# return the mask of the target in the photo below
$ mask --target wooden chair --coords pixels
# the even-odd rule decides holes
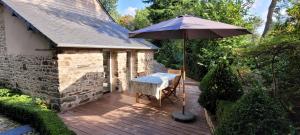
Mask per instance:
[[[168,69],[168,73],[173,74],[181,75],[181,70]]]
[[[145,73],[147,72],[139,72],[138,74],[137,72],[137,77],[140,77],[148,75]]]
[[[176,98],[176,90],[179,84],[180,84],[181,76],[182,75],[177,75],[173,81],[171,86],[168,87],[162,90],[163,95],[162,99],[168,99],[172,102],[173,102],[170,98],[171,95],[174,95]]]
[[[168,71],[168,73],[173,74],[180,75],[181,77],[182,73],[182,70],[168,69],[167,73]],[[172,94],[174,94],[175,97],[176,95],[176,91]],[[179,89],[181,87],[179,83]]]

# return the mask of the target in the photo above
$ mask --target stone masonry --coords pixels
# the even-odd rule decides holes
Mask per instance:
[[[118,73],[116,74],[118,74],[117,79],[117,87],[118,87],[120,91],[124,91],[128,90],[129,85],[128,81],[129,82],[127,74],[130,72],[129,66],[126,64],[128,64],[127,61],[127,52],[125,51],[118,51],[117,54],[117,63],[118,63],[116,68]]]
[[[137,52],[137,73],[142,72],[146,72],[146,74],[150,74],[153,73],[153,67],[154,59],[154,55],[153,51],[141,51]]]
[[[131,79],[130,77],[134,78],[137,77],[137,73],[144,72],[147,74],[150,74],[154,72],[153,68],[154,58],[154,52],[152,51],[138,50],[131,50],[129,51],[113,51],[112,53],[112,57],[113,61],[111,67],[112,65],[113,75],[113,90],[121,91],[125,91],[129,89],[129,82]],[[132,63],[132,66],[128,61],[129,59]]]
[[[88,102],[96,100],[102,96],[104,92],[109,91],[110,87],[106,84],[110,84],[110,79],[104,75],[107,73],[109,73],[108,68],[104,68],[104,63],[108,63],[109,59],[104,59],[104,52],[100,49],[61,49],[60,53],[58,53],[58,60],[59,82],[59,89],[61,96],[61,110],[66,110]],[[127,74],[130,73],[128,62],[129,57],[127,57],[129,52],[120,50],[116,51],[111,50],[112,56],[111,54],[112,63],[108,66],[113,66],[109,69],[112,69],[112,86],[114,91],[125,91],[129,89],[129,83],[130,79]],[[148,73],[152,72],[153,55],[153,51],[138,51],[138,55],[132,55],[138,57],[134,59],[136,64],[134,69],[139,69],[136,67],[143,67],[138,70]],[[137,54],[134,50],[131,53]],[[130,71],[135,73],[138,71]]]
[[[104,77],[105,73],[103,63],[103,51],[95,49],[94,50],[74,49],[63,49],[58,55],[59,84],[59,89],[61,96],[61,109],[66,110],[85,103],[95,100],[99,98],[103,95],[103,91],[110,88],[108,86],[104,87],[104,83],[109,83],[109,79]]]
[[[4,11],[3,6],[0,5],[0,63],[1,61],[0,68],[0,83],[8,83],[7,72],[6,72],[8,69],[8,60],[6,56],[7,56],[7,49],[6,44],[5,33],[4,16]]]
[[[57,109],[59,106],[59,99],[57,71],[57,67],[55,57],[51,56],[38,56],[32,55],[10,54],[7,53],[7,47],[5,39],[6,39],[3,11],[3,6],[0,5],[0,65],[0,82],[7,87],[20,90],[25,93],[29,94],[33,96],[40,97],[44,99],[49,103],[50,103],[53,108]]]

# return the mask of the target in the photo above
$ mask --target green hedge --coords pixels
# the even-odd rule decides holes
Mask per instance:
[[[17,92],[13,92],[7,89],[1,88],[0,89],[0,108],[1,112],[0,113],[5,115],[19,122],[23,123],[30,124],[35,128],[43,135],[75,135],[75,133],[67,128],[67,127],[61,120],[57,115],[56,113],[50,110],[38,100],[37,99],[34,103],[32,98],[26,95],[22,95]]]
[[[217,128],[215,132],[216,135],[268,135],[294,134],[293,128],[287,118],[285,110],[281,107],[279,102],[268,96],[265,91],[259,90],[254,90],[249,93],[245,95],[232,106],[231,105],[230,110],[220,115],[221,119]]]
[[[233,105],[234,107],[235,102],[228,101],[222,100],[220,100],[219,102],[218,100],[217,109],[216,115],[218,122],[222,121],[222,120],[224,117],[225,116],[232,111]]]
[[[237,77],[232,70],[230,66],[230,65],[225,62],[221,61],[223,62],[218,63],[218,65],[212,68],[205,76],[200,83],[200,88],[202,92],[199,98],[199,103],[211,113],[214,114],[216,113],[216,109],[217,103],[220,100],[235,101],[239,99],[243,94],[243,91],[240,83]]]

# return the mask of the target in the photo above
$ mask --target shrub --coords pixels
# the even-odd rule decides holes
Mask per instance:
[[[217,109],[216,113],[217,119],[219,122],[222,121],[223,117],[227,115],[229,114],[227,113],[230,113],[235,103],[230,101],[227,101],[222,100],[218,101],[217,105]]]
[[[241,85],[238,80],[236,76],[233,72],[230,66],[224,62],[220,62],[217,66],[213,67],[205,76],[202,80],[200,84],[202,92],[199,99],[199,103],[209,111],[213,114],[215,114],[216,110],[216,104],[218,100],[222,100],[235,101],[240,98],[243,94],[243,91]]]
[[[0,87],[0,97],[10,97],[14,95],[20,95],[20,92],[16,91],[13,91],[3,88]]]
[[[252,90],[249,94],[245,95],[233,105],[232,109],[228,113],[223,115],[219,125],[216,130],[215,134],[218,135],[255,135],[255,134],[259,135],[282,134],[288,134],[289,130],[289,123],[285,116],[286,112],[281,108],[280,104],[272,98],[267,95],[264,91],[260,90]]]
[[[31,97],[25,95],[17,94],[7,89],[0,89],[0,107],[1,113],[13,119],[22,123],[26,123],[30,124],[34,127],[43,135],[71,135],[75,134],[75,133],[69,130],[57,115],[57,114],[47,109],[46,105],[37,104],[33,102]]]

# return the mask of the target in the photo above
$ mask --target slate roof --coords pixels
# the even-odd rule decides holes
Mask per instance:
[[[19,16],[25,20],[31,26],[53,41],[58,47],[93,48],[125,49],[157,49],[157,47],[150,43],[142,39],[128,39],[128,30],[115,23],[105,11],[97,0],[0,0],[0,1],[13,12],[12,14]]]

